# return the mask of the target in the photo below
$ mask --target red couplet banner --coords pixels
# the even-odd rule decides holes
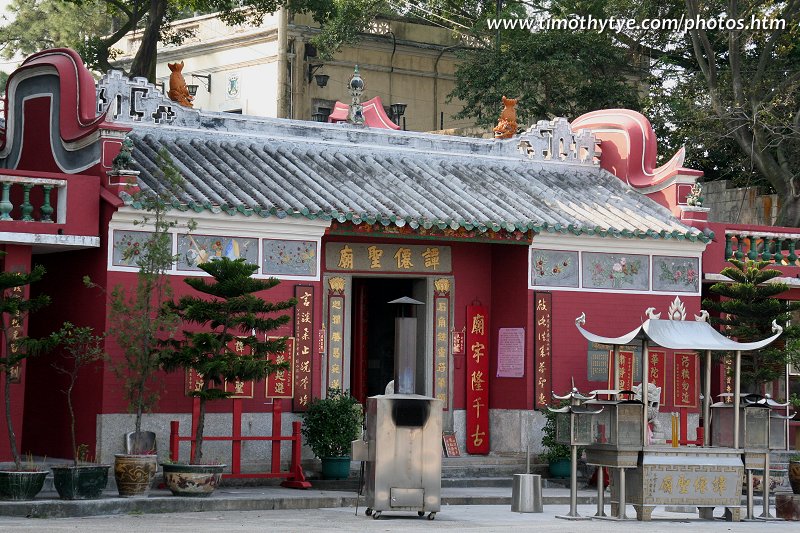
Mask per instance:
[[[488,407],[489,389],[488,381],[489,371],[489,320],[487,308],[481,306],[468,306],[467,310],[465,351],[466,355],[466,449],[469,454],[488,454],[490,450],[489,443],[489,411]]]
[[[696,352],[675,352],[674,357],[674,386],[673,405],[677,407],[697,408],[699,401],[699,359]]]

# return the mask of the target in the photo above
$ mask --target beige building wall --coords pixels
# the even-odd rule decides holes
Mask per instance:
[[[406,128],[415,131],[429,131],[473,126],[472,120],[457,120],[453,117],[462,107],[459,102],[445,102],[454,85],[455,51],[464,46],[448,30],[397,21],[376,21],[358,45],[345,47],[330,61],[321,62],[309,42],[319,31],[310,17],[299,15],[287,20],[285,28],[281,28],[281,13],[269,17],[259,26],[227,26],[215,15],[198,16],[178,23],[178,28],[192,28],[196,33],[181,46],[160,46],[157,79],[169,89],[169,70],[167,63],[184,62],[183,74],[188,84],[199,85],[194,107],[212,111],[233,111],[252,115],[310,120],[319,107],[332,107],[335,101],[350,102],[347,85],[356,64],[365,83],[364,101],[379,95],[385,106],[403,102],[408,106],[404,115]],[[120,45],[127,52],[117,61],[123,67],[130,64],[142,34],[130,34]],[[319,87],[313,78],[309,82],[309,70],[311,65],[323,65],[313,72],[330,76],[326,87]],[[283,94],[286,103],[282,111],[280,103],[281,90],[278,73],[285,71]],[[211,75],[211,92],[205,88],[206,81],[191,75]]]

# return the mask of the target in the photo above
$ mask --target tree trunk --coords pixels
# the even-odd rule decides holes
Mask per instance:
[[[155,83],[155,77],[157,58],[157,46],[160,35],[160,29],[166,13],[167,7],[167,0],[151,0],[147,18],[147,22],[141,42],[140,46],[135,56],[132,64],[130,73],[131,77],[139,76],[147,78],[151,83]]]
[[[73,462],[74,466],[78,466],[78,452],[77,450],[75,420],[74,410],[72,400],[72,393],[78,370],[78,364],[76,360],[75,364],[76,366],[71,377],[72,381],[66,392],[67,396],[67,403],[70,420],[71,440],[72,446]]]
[[[780,195],[779,198],[781,205],[775,225],[779,225],[791,227],[800,227],[800,197],[799,197],[789,193],[788,194]],[[788,187],[788,191],[792,191],[792,187]]]
[[[13,426],[13,422],[11,410],[10,392],[11,378],[11,370],[7,364],[10,359],[6,359],[6,364],[4,367],[4,396],[6,420],[9,439],[10,449],[15,465],[15,470],[20,470],[21,466],[21,463],[16,444],[16,438]]]
[[[200,397],[199,413],[197,423],[197,430],[195,436],[195,453],[191,460],[191,464],[202,464],[202,456],[203,458],[202,449],[204,432],[205,406],[205,398]],[[204,385],[204,388],[207,388],[207,381]]]

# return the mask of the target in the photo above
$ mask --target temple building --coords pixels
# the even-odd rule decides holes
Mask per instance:
[[[626,110],[598,111],[573,120],[543,121],[506,140],[474,139],[374,127],[238,115],[181,107],[143,79],[130,80],[113,70],[95,84],[74,51],[58,49],[32,55],[9,78],[0,160],[3,193],[0,222],[5,271],[43,264],[49,273],[32,291],[52,295],[53,305],[29,318],[29,334],[45,334],[65,320],[106,330],[107,297],[82,285],[84,275],[108,289],[134,285],[137,269],[134,250],[149,234],[135,192],[165,189],[159,154],[167,153],[186,183],[172,198],[172,248],[177,258],[169,274],[177,297],[189,293],[184,277],[202,275],[198,265],[218,257],[243,258],[259,267],[256,276],[281,279],[268,298],[301,298],[290,324],[272,334],[294,337],[293,369],[285,383],[249,384],[242,393],[247,432],[264,433],[276,402],[296,420],[311,400],[334,388],[347,390],[360,400],[383,392],[394,372],[394,299],[406,296],[417,300],[416,392],[444,400],[444,427],[467,453],[506,453],[540,449],[542,415],[537,411],[574,384],[583,391],[609,388],[609,346],[587,342],[574,323],[584,313],[587,329],[617,337],[637,327],[650,315],[691,320],[701,316],[703,284],[713,281],[732,253],[756,251],[755,239],[796,242],[798,229],[730,226],[706,222],[706,207],[691,205],[691,189],[701,173],[682,167],[682,152],[657,168],[655,135],[645,117]],[[14,389],[22,450],[50,457],[68,457],[67,418],[57,391],[59,378],[45,358],[28,360]],[[80,442],[91,443],[98,458],[106,461],[119,451],[130,420],[118,379],[105,361],[85,379],[77,396]],[[661,388],[661,415],[684,408],[696,422],[701,388],[697,354],[651,347],[648,380]],[[164,374],[159,402],[144,424],[158,434],[158,450],[166,450],[170,420],[188,424],[192,403],[183,373]],[[624,346],[619,375],[626,388],[641,382],[641,349]],[[228,431],[231,407],[224,401],[213,404],[206,434]],[[112,168],[125,138],[133,143],[129,168]],[[774,259],[790,278],[799,272],[793,254]],[[713,393],[726,392],[726,373],[716,368]],[[211,444],[205,456],[228,453],[223,444]],[[112,359],[122,355],[111,337],[105,342]],[[249,461],[258,462],[258,447],[242,450]],[[6,441],[0,437],[0,456],[8,456]],[[20,220],[30,204],[33,220]],[[43,204],[55,208],[49,218]]]

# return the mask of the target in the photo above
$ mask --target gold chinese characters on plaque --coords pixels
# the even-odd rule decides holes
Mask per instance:
[[[326,244],[326,267],[327,271],[352,272],[386,272],[439,274],[452,272],[451,250],[448,246],[429,245],[390,244],[378,243],[346,243],[332,242]],[[441,290],[437,286],[437,291],[446,292]],[[449,284],[448,279],[443,281]]]

